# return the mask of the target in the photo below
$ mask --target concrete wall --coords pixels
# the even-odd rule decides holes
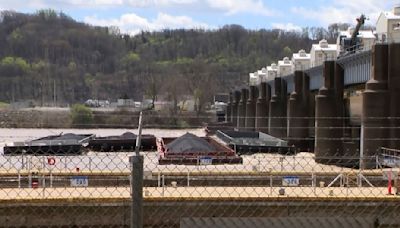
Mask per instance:
[[[214,201],[161,201],[144,201],[144,227],[179,227],[181,218],[194,217],[285,217],[289,216],[308,217],[368,217],[380,220],[377,227],[388,225],[396,226],[400,225],[398,217],[399,209],[397,201],[373,201],[355,201],[351,203],[347,200],[320,200],[306,201],[283,197],[272,200],[257,199],[257,203],[253,200],[227,201],[218,200]],[[45,202],[39,203],[4,204],[0,205],[0,222],[2,226],[13,227],[129,227],[130,217],[130,201],[104,201],[102,202],[76,202],[54,203]]]

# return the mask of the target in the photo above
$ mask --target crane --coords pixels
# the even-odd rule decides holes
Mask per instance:
[[[340,37],[341,52],[340,55],[342,56],[353,53],[358,49],[361,42],[361,40],[357,37],[359,34],[360,28],[364,25],[366,18],[364,14],[360,14],[362,15],[360,17],[355,20],[357,20],[357,24],[350,38],[346,36],[344,36]]]

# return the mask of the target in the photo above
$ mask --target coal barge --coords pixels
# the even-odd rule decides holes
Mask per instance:
[[[96,138],[90,140],[89,143],[88,148],[94,151],[105,152],[133,151],[135,150],[136,144],[137,135],[130,132],[126,132],[119,136],[96,137]],[[141,142],[140,151],[146,151],[155,150],[156,146],[156,137],[153,135],[149,135],[143,134],[145,135],[141,135]]]
[[[177,138],[160,138],[157,142],[157,147],[159,155],[159,164],[162,165],[170,164],[185,165],[198,165],[207,164],[211,165],[218,164],[242,164],[243,162],[242,158],[237,155],[234,150],[226,146],[220,144],[210,137],[198,137],[187,132],[185,135]]]
[[[30,141],[20,142],[15,142],[10,145],[4,145],[4,154],[7,155],[79,155],[83,153],[84,147],[95,136],[92,134],[76,134],[70,133],[64,134],[60,133],[62,134],[48,136]]]
[[[230,148],[235,150],[239,155],[246,154],[248,155],[256,153],[269,153],[288,154],[292,154],[296,152],[296,148],[292,146],[288,146],[288,142],[261,132],[239,131],[223,131],[219,130],[216,132],[216,136],[228,145]]]

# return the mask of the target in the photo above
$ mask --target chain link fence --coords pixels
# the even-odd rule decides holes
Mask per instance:
[[[144,129],[143,134],[155,137],[142,146],[139,155],[135,154],[135,137],[123,134],[127,131],[138,135],[138,130],[116,129],[2,129],[0,133],[1,152],[0,161],[0,219],[2,227],[237,227],[399,227],[400,223],[397,215],[400,210],[398,171],[399,154],[397,150],[383,148],[372,156],[364,156],[363,162],[374,163],[375,167],[367,169],[360,168],[360,148],[347,151],[327,151],[316,159],[314,148],[294,149],[289,145],[278,150],[271,146],[264,148],[254,144],[254,139],[247,140],[252,147],[241,148],[237,145],[229,145],[216,135],[201,128],[191,129]],[[59,140],[54,143],[34,142],[38,138],[65,135],[69,133],[87,136],[77,151],[71,146]],[[130,143],[111,145],[111,141],[131,139]],[[171,146],[173,142],[188,134],[189,140],[181,140],[181,144]],[[105,138],[110,141],[100,141],[99,147],[93,147],[93,140]],[[359,140],[359,136],[347,138]]]

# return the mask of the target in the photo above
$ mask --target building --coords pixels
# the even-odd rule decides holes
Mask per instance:
[[[249,84],[250,86],[254,86],[258,84],[258,77],[257,72],[253,73],[249,73]]]
[[[257,84],[260,84],[262,82],[266,82],[267,80],[267,71],[265,67],[264,67],[260,70],[258,70],[258,75],[259,83]]]
[[[130,99],[121,99],[123,98],[117,100],[117,107],[135,107],[135,103],[134,100]]]
[[[287,57],[283,58],[283,60],[279,61],[278,62],[278,76],[281,77],[292,74],[293,72],[293,65],[291,60]]]
[[[249,81],[250,86],[256,86],[260,84],[262,82],[266,82],[267,80],[267,72],[266,68],[262,68],[262,69],[255,72],[249,74]]]
[[[311,62],[311,55],[305,52],[305,50],[301,49],[298,53],[294,53],[292,57],[292,62],[295,71],[298,70],[306,70],[310,68]]]
[[[266,81],[271,81],[275,79],[278,75],[278,68],[276,64],[274,63],[272,63],[271,66],[268,66],[266,72],[267,70]]]
[[[400,42],[400,6],[396,6],[392,11],[393,12],[382,12],[378,18],[376,25],[376,32],[378,37],[378,41],[381,42],[386,42],[390,43],[395,42]]]
[[[323,39],[317,44],[313,44],[310,52],[311,60],[311,67],[315,67],[321,65],[322,65],[325,60],[335,60],[337,57],[338,49],[336,44],[328,44],[328,42],[324,39]]]
[[[376,32],[375,32],[371,30],[362,30],[358,32],[357,38],[360,42],[360,46],[355,48],[355,49],[360,50],[371,50],[376,41]],[[349,50],[345,50],[345,46],[343,42],[346,39],[350,39],[354,31],[354,28],[350,28],[346,31],[340,31],[337,40],[338,51],[338,55],[342,53],[344,53]]]

